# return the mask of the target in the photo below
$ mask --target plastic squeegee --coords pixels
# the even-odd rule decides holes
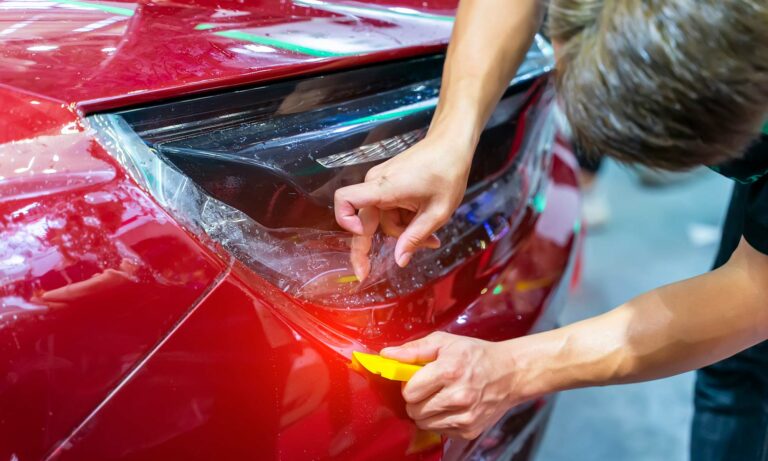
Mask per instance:
[[[359,352],[353,352],[353,365],[358,364],[373,374],[379,375],[387,379],[397,381],[408,381],[423,366],[404,363],[395,360],[382,357],[378,355]]]

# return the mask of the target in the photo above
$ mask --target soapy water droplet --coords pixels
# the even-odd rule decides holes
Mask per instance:
[[[87,204],[96,205],[115,201],[116,197],[112,194],[108,192],[100,191],[87,193],[84,197]]]
[[[376,313],[375,309],[370,309],[370,313],[369,322],[363,330],[362,332],[363,336],[370,339],[380,336],[382,333],[382,331],[378,324],[376,320]]]
[[[83,218],[83,222],[87,225],[93,227],[98,227],[101,225],[101,221],[97,218],[92,216],[88,216]]]

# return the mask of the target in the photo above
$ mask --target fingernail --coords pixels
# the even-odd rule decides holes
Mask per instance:
[[[388,347],[381,349],[379,353],[381,355],[382,355],[386,354],[390,352],[395,348]]]
[[[412,252],[405,252],[400,255],[400,256],[397,261],[397,264],[401,267],[405,267],[409,262],[412,256]]]

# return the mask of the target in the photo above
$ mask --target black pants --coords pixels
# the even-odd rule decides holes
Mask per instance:
[[[764,342],[727,359],[698,371],[695,392],[695,414],[692,429],[690,461],[768,461],[768,342]],[[716,267],[725,263],[737,246],[742,232],[742,226],[748,186],[736,184],[729,208],[721,244],[716,263]],[[768,310],[768,299],[765,306]]]
[[[695,392],[695,414],[692,428],[691,449],[691,461],[768,461],[768,342],[764,342],[732,357],[698,371]]]

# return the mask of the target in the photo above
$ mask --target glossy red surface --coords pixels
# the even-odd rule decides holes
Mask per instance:
[[[337,2],[331,5],[314,0],[312,4],[300,1],[262,0],[245,2],[204,0],[177,2],[146,2],[53,0],[49,2],[17,1],[0,1],[0,81],[4,85],[79,107],[88,112],[195,92],[286,77],[300,73],[325,71],[439,50],[448,40],[452,21],[419,14],[452,15],[456,0],[420,0],[377,3]]]
[[[414,429],[398,406],[399,385],[393,382],[369,381],[368,377],[348,369],[346,358],[329,350],[309,337],[304,337],[281,320],[265,300],[255,296],[238,275],[232,274],[192,315],[180,329],[128,384],[67,443],[71,446],[54,459],[126,459],[384,459],[382,455],[403,455]],[[427,459],[416,453],[411,459]]]
[[[439,440],[418,432],[405,413],[398,384],[349,368],[349,350],[359,348],[366,338],[335,334],[333,325],[320,326],[301,321],[302,309],[277,290],[263,282],[246,269],[237,266],[191,314],[126,384],[87,420],[50,458],[60,460],[153,460],[320,459],[351,460],[439,459],[443,450]],[[549,205],[520,246],[514,262],[473,305],[454,314],[445,330],[489,339],[500,339],[527,333],[556,288],[564,286],[563,273],[571,253],[578,198],[572,166],[567,157],[557,157],[552,172],[553,180],[547,194]]]
[[[81,127],[73,113],[49,101],[21,97],[0,89],[0,104],[9,109],[0,116],[0,221],[0,459],[40,459],[46,450],[67,436],[99,403],[209,287],[224,266],[208,254],[128,179],[97,143]]]
[[[423,319],[419,327],[402,322],[403,304],[363,312],[380,330],[377,335],[362,334],[360,311],[342,319],[300,305],[240,266],[229,267],[177,223],[137,186],[82,126],[81,112],[113,107],[440,50],[448,38],[451,22],[433,15],[450,15],[456,3],[452,0],[314,3],[286,2],[226,2],[198,1],[146,3],[57,0],[0,2],[0,220],[0,459],[154,460],[179,459],[423,459],[457,459],[473,444],[442,443],[416,430],[404,414],[398,385],[347,368],[351,349],[373,349],[439,329],[496,340],[525,334],[554,303],[555,292],[565,287],[564,273],[572,252],[578,199],[572,156],[560,146],[552,167],[545,211],[529,219],[514,240],[497,243],[484,258],[517,248],[511,263],[486,275],[458,273],[441,281],[409,306]],[[521,426],[500,430],[514,439]],[[536,405],[528,413],[541,414]]]
[[[351,371],[347,366],[349,352],[409,338],[409,328],[396,315],[375,318],[383,334],[372,341],[364,335],[351,335],[330,318],[327,326],[245,269],[237,268],[199,306],[196,301],[226,268],[183,231],[124,175],[67,108],[51,102],[20,98],[3,92],[1,98],[17,105],[4,116],[28,122],[27,138],[6,131],[0,150],[3,180],[0,202],[0,342],[3,356],[0,395],[0,456],[36,460],[51,450],[63,459],[165,459],[182,456],[186,459],[244,459],[257,452],[259,459],[410,459],[432,459],[440,455],[435,440],[417,432],[404,416],[397,385]],[[486,286],[470,286],[455,277],[423,300],[433,306],[453,304],[431,327],[495,340],[527,333],[550,300],[554,288],[563,286],[562,274],[571,253],[578,198],[572,161],[565,151],[553,163],[547,194],[548,208],[527,227],[512,263]],[[455,294],[476,292],[456,305]]]

